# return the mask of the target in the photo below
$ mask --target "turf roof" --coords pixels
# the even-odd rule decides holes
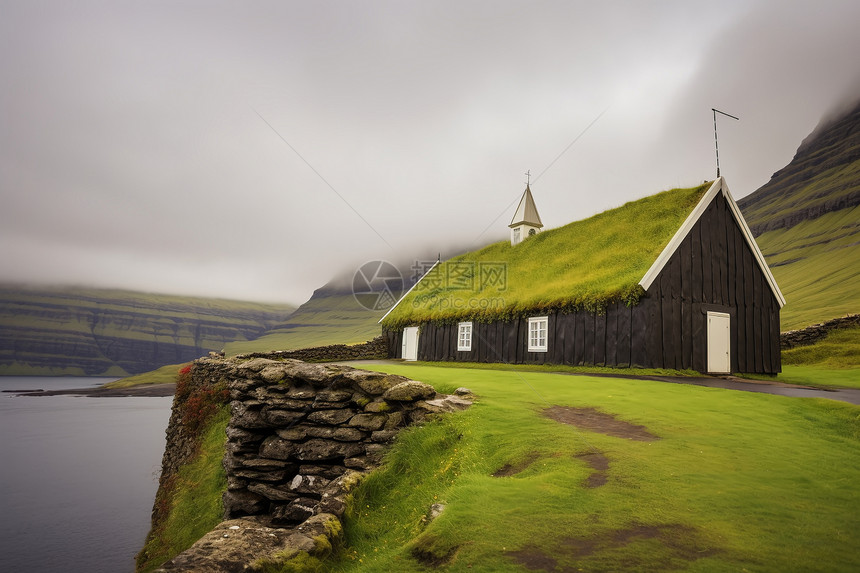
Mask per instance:
[[[710,186],[710,181],[698,187],[665,191],[531,237],[512,247],[507,239],[440,263],[387,315],[382,323],[385,328],[398,328],[428,321],[449,322],[464,320],[488,321],[513,318],[553,311],[569,312],[581,308],[600,311],[617,300],[636,305],[643,292],[639,282]]]

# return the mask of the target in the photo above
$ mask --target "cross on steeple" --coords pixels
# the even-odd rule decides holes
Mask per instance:
[[[526,170],[528,171],[525,173],[527,176],[527,186],[529,186],[530,182],[530,170]]]

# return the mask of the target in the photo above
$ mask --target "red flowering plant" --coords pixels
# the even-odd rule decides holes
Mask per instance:
[[[195,384],[192,377],[192,365],[187,365],[179,370],[176,386],[176,400],[179,410],[181,424],[187,429],[194,432],[205,426],[208,421],[215,415],[221,406],[229,402],[229,391],[223,381],[213,384],[206,382]]]

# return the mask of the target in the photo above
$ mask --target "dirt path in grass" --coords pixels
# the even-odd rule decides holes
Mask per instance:
[[[609,414],[598,411],[594,408],[585,407],[552,406],[542,411],[543,415],[562,423],[573,425],[580,428],[616,437],[641,441],[653,441],[660,438],[651,433],[643,426],[620,420]]]

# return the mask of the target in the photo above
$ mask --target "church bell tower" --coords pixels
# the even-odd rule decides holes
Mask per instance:
[[[539,215],[528,183],[509,226],[511,230],[511,245],[516,245],[527,238],[540,232],[543,226]]]

